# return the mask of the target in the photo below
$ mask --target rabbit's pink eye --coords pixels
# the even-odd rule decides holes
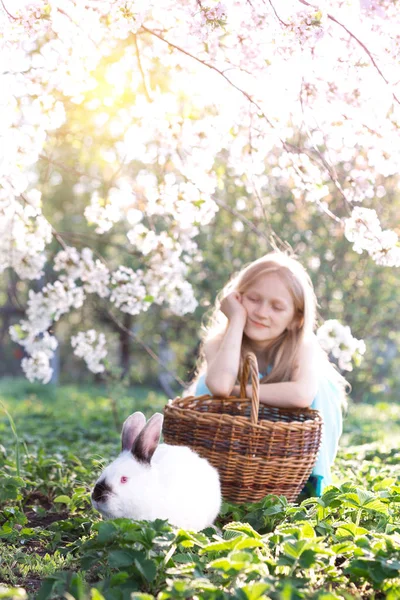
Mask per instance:
[[[128,481],[128,477],[124,476],[122,476],[120,480],[121,483],[123,484],[127,482]]]

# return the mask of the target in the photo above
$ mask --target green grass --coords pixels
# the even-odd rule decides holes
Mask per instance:
[[[214,600],[295,600],[305,598],[324,600],[382,599],[400,600],[400,490],[399,471],[400,405],[385,404],[349,406],[340,452],[334,468],[334,484],[320,499],[310,498],[297,505],[270,495],[260,503],[240,506],[224,504],[216,526],[198,534],[175,530],[162,520],[150,523],[119,520],[103,522],[90,505],[90,489],[104,465],[119,452],[119,429],[127,414],[140,409],[148,416],[162,409],[167,399],[164,395],[142,387],[129,388],[113,387],[111,399],[106,389],[92,386],[43,386],[25,381],[4,379],[0,384],[0,598],[142,600],[178,598]]]

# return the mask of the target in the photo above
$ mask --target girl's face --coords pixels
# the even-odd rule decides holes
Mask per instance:
[[[268,346],[271,342],[280,336],[291,324],[293,320],[295,311],[293,300],[291,294],[283,280],[276,272],[262,274],[253,284],[252,283],[242,295],[242,303],[247,312],[247,320],[245,325],[244,332],[257,348],[261,349]]]

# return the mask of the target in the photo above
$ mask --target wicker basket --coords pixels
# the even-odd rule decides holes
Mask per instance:
[[[318,411],[310,409],[282,409],[259,404],[259,381],[257,360],[254,354],[247,354],[240,380],[241,397],[220,398],[207,395],[193,397],[177,398],[165,406],[163,431],[165,443],[189,446],[219,470],[223,497],[228,501],[241,503],[258,501],[268,494],[284,495],[289,501],[295,501],[310,475],[316,460],[321,440],[322,420]],[[251,403],[246,396],[246,384],[251,373],[252,391]]]

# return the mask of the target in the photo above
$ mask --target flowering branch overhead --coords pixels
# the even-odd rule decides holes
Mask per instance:
[[[276,17],[282,26],[287,27],[289,26],[289,23],[284,22],[280,17],[277,12],[274,5],[273,6],[272,0],[268,0],[274,13]]]
[[[228,3],[193,0],[108,0],[93,2],[35,0],[11,16],[3,4],[0,26],[2,35],[2,124],[0,130],[4,151],[0,172],[0,270],[11,269],[22,279],[39,282],[44,275],[55,272],[57,277],[29,294],[25,319],[11,331],[26,352],[25,371],[33,378],[48,380],[56,343],[47,332],[53,323],[92,299],[106,304],[110,310],[136,315],[147,311],[152,304],[167,305],[176,316],[193,312],[198,303],[189,281],[191,264],[202,260],[198,240],[200,231],[211,223],[220,206],[236,215],[239,230],[244,225],[272,245],[274,232],[260,232],[254,223],[226,202],[225,174],[253,201],[254,209],[268,227],[268,196],[282,192],[296,203],[309,202],[340,226],[356,252],[366,252],[380,265],[400,267],[400,246],[397,233],[381,224],[376,210],[383,202],[386,179],[398,182],[400,105],[394,82],[400,81],[398,61],[400,14],[391,4],[378,0],[368,9],[351,15],[347,3],[334,0],[327,11],[300,0],[301,10],[288,4],[257,0]],[[79,225],[73,232],[58,232],[57,213],[50,207],[62,182],[68,190],[68,207],[83,207],[74,218]],[[90,246],[100,236],[111,254],[105,263]],[[77,344],[99,343],[99,336],[92,333]],[[61,251],[52,257],[51,242],[61,243]],[[116,250],[123,245],[125,251],[119,265]]]
[[[344,29],[349,36],[357,42],[365,52],[368,56],[371,62],[379,74],[387,85],[390,85],[390,83],[385,76],[381,70],[378,64],[375,60],[372,54],[366,45],[366,44],[361,41],[357,35],[353,32],[342,22],[337,19],[333,14],[327,13],[328,20],[329,19]],[[317,10],[317,8],[305,0],[297,0],[302,4],[308,7],[311,7]],[[396,102],[400,104],[400,100],[399,100],[394,92],[392,92],[393,97]]]
[[[170,47],[175,49],[201,64],[217,73],[226,80],[228,84],[239,92],[252,104],[253,104],[260,113],[263,118],[265,118],[269,125],[273,126],[272,125],[267,116],[263,113],[262,109],[252,97],[249,93],[239,87],[234,83],[226,76],[225,72],[219,69],[214,65],[209,63],[190,53],[183,48],[166,39],[156,32],[156,31],[148,29],[148,28],[142,25],[142,30],[156,37],[160,40],[164,42]]]

